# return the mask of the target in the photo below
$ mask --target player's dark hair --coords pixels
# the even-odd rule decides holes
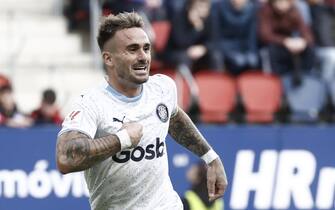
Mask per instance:
[[[116,15],[112,15],[112,14],[108,16],[103,18],[101,22],[97,39],[100,50],[102,51],[105,43],[114,36],[117,31],[124,29],[137,27],[139,28],[143,28],[144,24],[143,20],[142,20],[141,16],[134,12],[128,13],[129,12],[124,12]]]

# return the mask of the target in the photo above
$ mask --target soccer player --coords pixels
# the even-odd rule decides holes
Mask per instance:
[[[207,176],[208,182],[209,199],[213,200],[223,195],[227,184],[227,180],[222,162],[183,110],[177,106],[176,86],[172,79],[163,75],[149,76],[151,57],[151,46],[147,35],[143,29],[143,21],[137,13],[121,13],[115,16],[111,15],[102,20],[98,36],[98,42],[107,71],[107,82],[89,91],[81,96],[75,104],[73,110],[66,118],[63,123],[63,127],[58,136],[56,156],[59,170],[64,174],[79,171],[85,171],[85,177],[90,194],[90,205],[93,210],[131,210],[135,209],[152,210],[179,210],[183,208],[179,197],[173,188],[168,173],[168,162],[165,144],[165,139],[168,132],[177,142],[204,160],[208,166]]]

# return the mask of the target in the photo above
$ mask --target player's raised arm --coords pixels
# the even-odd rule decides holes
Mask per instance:
[[[178,110],[175,115],[171,118],[169,128],[169,134],[173,137],[175,141],[203,159],[208,164],[207,179],[207,183],[209,198],[209,200],[214,200],[219,197],[223,195],[228,183],[223,165],[220,159],[212,149],[208,143],[185,112],[178,107]]]
[[[104,160],[109,157],[114,155],[122,149],[126,148],[135,147],[138,143],[142,136],[142,125],[138,123],[125,123],[120,131],[115,134],[110,135],[93,140],[85,134],[78,131],[69,131],[65,132],[58,137],[57,142],[56,154],[57,164],[58,170],[64,174],[68,173],[85,170],[89,168],[95,164]]]

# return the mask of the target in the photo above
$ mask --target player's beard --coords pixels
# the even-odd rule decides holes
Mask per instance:
[[[147,65],[146,72],[141,73],[137,74],[139,72],[135,72],[138,70],[134,70],[132,66],[125,70],[117,71],[117,74],[122,83],[128,83],[129,86],[129,84],[132,86],[137,86],[142,84],[148,81],[149,77],[149,66],[151,65]]]

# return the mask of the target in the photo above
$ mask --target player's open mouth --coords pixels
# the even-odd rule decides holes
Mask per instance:
[[[138,67],[133,67],[133,70],[138,71],[147,71],[147,66],[136,66]]]

